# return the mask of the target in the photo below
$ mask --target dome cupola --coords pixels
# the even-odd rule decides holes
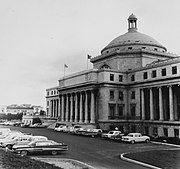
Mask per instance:
[[[117,50],[121,51],[125,51],[131,49],[140,49],[153,50],[161,52],[165,52],[168,50],[157,41],[151,37],[145,34],[141,33],[137,31],[137,17],[133,14],[131,14],[128,18],[128,32],[124,34],[119,36],[111,41],[104,49],[102,49],[101,53],[104,54]]]
[[[129,33],[131,31],[137,31],[137,19],[135,15],[133,14],[131,14],[128,19],[128,29]]]

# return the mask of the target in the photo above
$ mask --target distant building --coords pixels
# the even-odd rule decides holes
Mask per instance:
[[[23,105],[11,104],[13,105],[3,106],[1,108],[1,113],[6,114],[11,113],[9,114],[14,114],[23,113],[24,115],[27,114],[31,114],[31,115],[36,113],[40,113],[41,110],[43,110],[43,107],[39,106],[35,106],[30,104],[21,104]]]
[[[93,70],[87,70],[66,76],[58,80],[59,85],[55,87],[46,90],[47,112],[48,116],[57,118],[60,121],[75,124],[89,125],[90,124],[105,130],[115,129],[117,127],[123,132],[141,132],[144,134],[157,134],[161,136],[180,137],[180,57],[176,55],[167,52],[166,48],[150,36],[141,33],[137,31],[137,17],[133,14],[128,17],[128,32],[119,36],[110,42],[106,47],[101,50],[101,55],[94,57],[90,60],[93,64]]]

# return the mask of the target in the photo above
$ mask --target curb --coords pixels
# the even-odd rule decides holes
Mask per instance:
[[[134,160],[123,156],[129,153],[124,153],[120,155],[120,157],[122,160],[134,163],[140,165],[154,169],[163,169],[152,165],[150,165],[136,160]]]

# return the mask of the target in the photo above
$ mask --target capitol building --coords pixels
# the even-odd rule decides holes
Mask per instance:
[[[128,17],[128,29],[127,33],[121,35],[114,39],[106,46],[102,49],[100,55],[92,58],[90,60],[93,65],[93,69],[90,69],[79,72],[63,77],[58,80],[58,86],[53,87],[46,89],[46,108],[48,116],[56,118],[61,122],[71,124],[78,124],[86,126],[91,126],[105,130],[110,130],[116,128],[116,127],[123,132],[139,132],[150,135],[157,134],[160,136],[179,137],[180,129],[180,57],[171,53],[168,53],[166,47],[161,44],[151,37],[145,34],[138,32],[137,17],[133,14]]]

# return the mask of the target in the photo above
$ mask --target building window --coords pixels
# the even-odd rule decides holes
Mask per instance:
[[[119,91],[119,100],[123,101],[124,96],[123,95],[123,91]]]
[[[128,47],[128,50],[132,50],[132,47]]]
[[[110,98],[111,100],[114,99],[114,91],[112,90],[110,90]]]
[[[110,81],[114,81],[114,74],[110,74]]]
[[[161,74],[162,72],[162,76],[166,76],[166,68],[163,68]]]
[[[131,81],[135,81],[135,75],[131,75]]]
[[[153,70],[152,73],[152,78],[155,78],[157,76],[156,71],[157,70]]]
[[[167,128],[163,128],[165,138],[166,137],[168,137],[168,129]]]
[[[53,95],[53,91],[51,91],[51,95]]]
[[[179,129],[174,129],[174,137],[175,137],[179,138]]]
[[[131,118],[133,118],[134,120],[136,113],[136,105],[132,104],[134,105],[131,105],[131,110],[130,108],[131,114]]]
[[[123,80],[123,76],[121,75],[119,75],[119,82],[122,82]]]
[[[172,74],[177,74],[177,66],[173,66],[172,69]]]
[[[135,99],[135,91],[132,91],[131,94],[131,99]]]
[[[47,106],[49,106],[49,101],[47,101]]]
[[[147,72],[144,72],[143,75],[143,79],[147,79],[148,77],[148,76]]]
[[[47,93],[47,96],[49,96],[49,90]]]
[[[109,119],[114,119],[115,117],[115,111],[116,105],[114,104],[109,104]]]
[[[124,115],[123,110],[123,105],[118,105],[118,116],[121,117]]]

